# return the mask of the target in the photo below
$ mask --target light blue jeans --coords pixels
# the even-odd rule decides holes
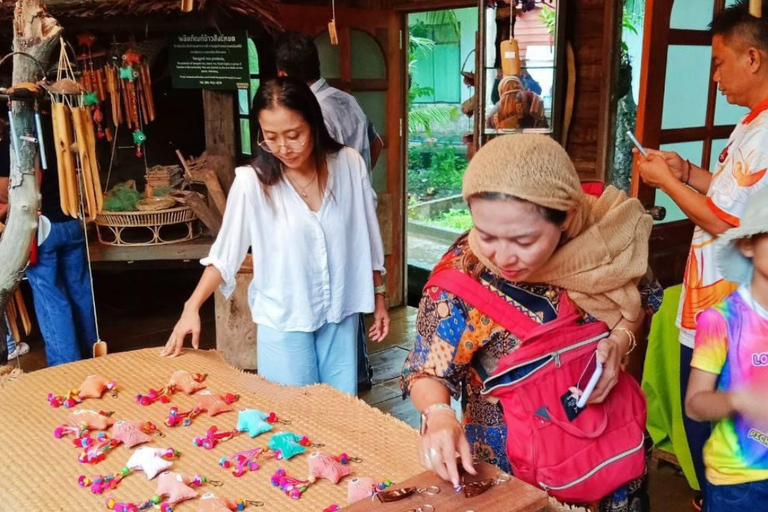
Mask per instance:
[[[258,373],[270,381],[285,385],[304,386],[319,383],[326,383],[346,393],[357,395],[357,340],[360,323],[358,314],[354,314],[335,324],[326,324],[314,332],[283,332],[261,325],[257,329],[257,345]]]

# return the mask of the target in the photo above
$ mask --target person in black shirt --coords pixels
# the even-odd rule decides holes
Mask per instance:
[[[60,209],[59,187],[51,117],[48,109],[42,109],[42,127],[48,166],[48,170],[42,171],[41,194],[42,198],[41,215],[49,219],[51,228],[47,237],[39,242],[37,263],[28,267],[26,273],[31,286],[37,319],[45,344],[47,363],[51,366],[76,361],[91,354],[97,337],[86,251],[86,243],[82,220],[69,218]],[[7,189],[7,178],[10,172],[10,144],[0,145],[0,180],[6,176],[5,188],[0,181],[0,188]],[[9,140],[12,133],[3,138]]]

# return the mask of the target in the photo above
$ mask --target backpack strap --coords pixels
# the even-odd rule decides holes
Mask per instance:
[[[541,326],[498,295],[485,287],[476,280],[457,269],[451,268],[442,268],[433,273],[424,288],[437,287],[458,296],[502,326],[519,339],[523,339]]]

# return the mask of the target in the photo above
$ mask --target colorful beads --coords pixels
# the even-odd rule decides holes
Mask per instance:
[[[82,403],[82,399],[79,395],[79,390],[75,389],[69,391],[63,396],[57,396],[52,393],[48,393],[47,398],[51,406],[55,408],[63,407],[67,408],[71,408],[78,404]]]
[[[165,420],[165,424],[170,427],[178,426],[180,425],[187,426],[191,425],[193,419],[204,411],[197,407],[196,407],[189,411],[184,412],[180,412],[177,407],[172,407],[167,418]]]
[[[287,495],[293,499],[299,499],[303,493],[307,490],[310,484],[309,480],[301,480],[288,476],[284,469],[278,469],[271,479],[272,486],[278,487]]]
[[[219,432],[217,426],[211,426],[206,433],[206,437],[203,438],[197,437],[193,439],[193,443],[195,446],[202,447],[209,450],[214,448],[219,442],[223,442],[233,438],[241,432],[237,430]]]
[[[328,507],[322,510],[324,511],[321,512],[336,512],[342,508],[337,504],[333,504]]]

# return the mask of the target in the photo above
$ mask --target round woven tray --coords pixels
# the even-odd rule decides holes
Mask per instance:
[[[187,205],[160,211],[103,212],[96,216],[95,222],[100,243],[107,245],[120,246],[144,246],[176,243],[191,240],[198,237],[202,231],[197,222],[197,218],[193,211]],[[176,229],[163,229],[171,227]]]

